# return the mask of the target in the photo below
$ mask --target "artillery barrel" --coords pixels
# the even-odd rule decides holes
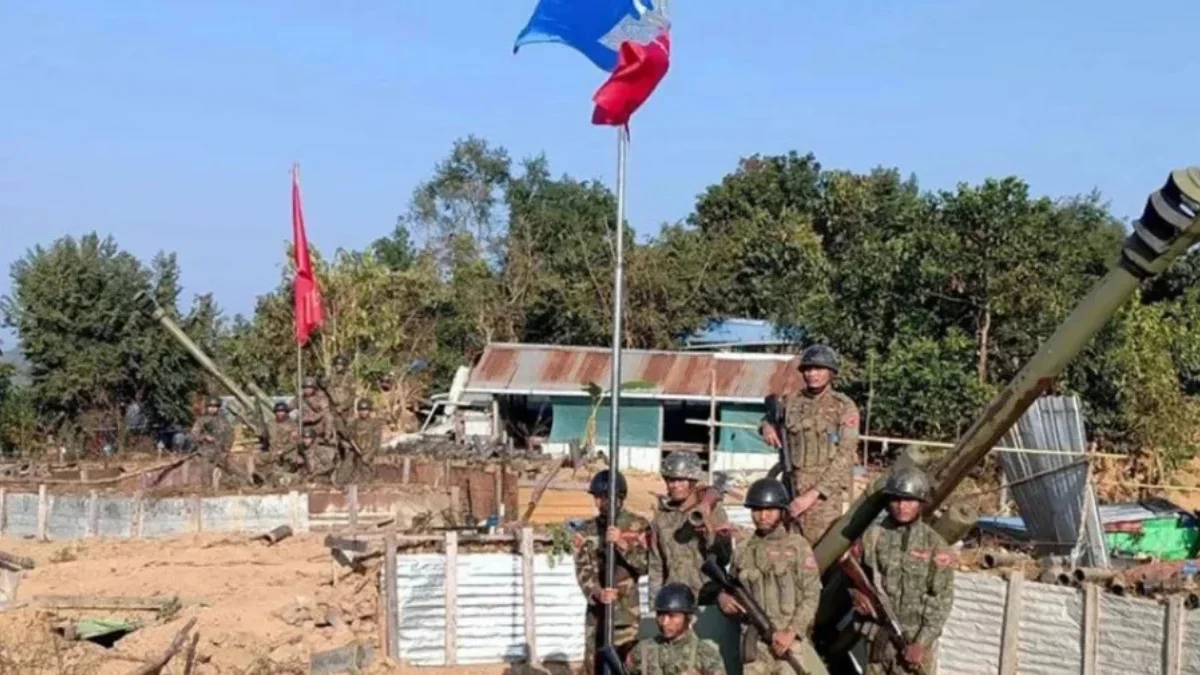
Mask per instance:
[[[1163,187],[1150,195],[1143,213],[1124,243],[1117,264],[1098,281],[1053,334],[1002,392],[998,394],[944,458],[929,471],[934,484],[928,511],[932,515],[974,467],[978,464],[1036,399],[1053,384],[1062,371],[1133,293],[1141,282],[1159,275],[1200,239],[1200,166],[1173,171]],[[822,573],[834,564],[880,513],[884,506],[876,488],[863,494],[817,543],[814,552]],[[939,519],[933,526],[941,532],[956,529]]]
[[[261,404],[249,395],[229,377],[219,369],[209,356],[171,319],[153,297],[144,291],[139,291],[135,296],[135,301],[143,313],[159,322],[191,355],[201,367],[214,377],[241,405],[249,419],[245,416],[238,415],[251,426],[257,427],[261,425],[253,420],[254,415],[261,417],[262,411]]]

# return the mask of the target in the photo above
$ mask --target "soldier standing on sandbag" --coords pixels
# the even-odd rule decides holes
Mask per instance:
[[[863,566],[871,573],[875,587],[888,598],[908,644],[902,652],[897,650],[882,629],[876,630],[871,642],[867,675],[898,675],[911,672],[909,665],[919,665],[929,675],[936,673],[936,643],[948,618],[953,601],[953,573],[956,561],[954,550],[921,516],[929,496],[930,486],[927,476],[917,468],[904,468],[890,475],[883,492],[888,498],[888,515],[882,523],[872,526],[854,548],[851,554],[861,556]],[[868,619],[878,618],[869,597],[853,588],[851,594],[856,613]]]
[[[853,400],[832,388],[832,380],[839,370],[839,357],[831,347],[817,344],[806,348],[802,353],[799,367],[804,380],[804,387],[800,392],[784,397],[788,439],[794,473],[791,484],[795,487],[795,496],[789,506],[789,514],[799,521],[804,537],[815,543],[842,514],[843,504],[851,495],[852,471],[857,460],[859,428],[859,410]],[[774,427],[764,420],[759,431],[767,444],[780,449],[781,444]]]
[[[749,590],[749,594],[762,608],[775,631],[773,635],[763,635],[746,620],[745,608],[729,593],[721,591],[717,603],[726,615],[746,623],[742,635],[742,659],[745,675],[792,675],[793,669],[785,657],[798,641],[808,638],[814,621],[822,588],[820,573],[811,546],[805,538],[785,527],[788,498],[786,487],[779,481],[765,477],[754,482],[747,491],[743,504],[751,511],[756,533],[735,553],[730,575],[739,579]]]
[[[647,550],[649,523],[646,519],[623,510],[623,502],[627,494],[627,485],[623,475],[616,473],[617,489],[616,524],[607,523],[610,471],[606,469],[594,475],[588,488],[599,514],[580,528],[574,535],[573,552],[577,582],[587,602],[585,621],[585,674],[591,675],[595,672],[598,631],[603,630],[604,605],[613,605],[613,637],[612,646],[623,661],[636,643],[640,619],[640,595],[637,580],[647,572],[648,554]],[[602,544],[601,532],[605,541],[614,542],[615,565],[614,588],[603,588],[607,546]]]
[[[725,666],[716,644],[698,637],[692,628],[696,611],[696,596],[688,585],[676,581],[662,586],[654,596],[653,609],[659,631],[657,636],[641,640],[630,652],[625,661],[627,675],[726,675]]]

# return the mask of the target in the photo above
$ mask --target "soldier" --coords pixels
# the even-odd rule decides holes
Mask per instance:
[[[839,357],[829,346],[817,344],[804,349],[799,362],[805,386],[797,395],[785,397],[787,431],[794,470],[792,484],[795,488],[795,497],[789,505],[789,514],[798,520],[804,536],[814,543],[841,516],[844,504],[851,492],[853,466],[856,462],[859,428],[859,412],[855,403],[848,397],[832,388],[831,382],[839,369]],[[766,442],[773,447],[782,447],[773,426],[764,421],[759,430]]]
[[[780,481],[765,478],[754,482],[747,491],[744,504],[751,511],[756,533],[735,554],[730,572],[746,585],[751,595],[767,615],[775,631],[774,635],[762,636],[754,626],[747,623],[742,634],[742,659],[746,675],[790,675],[792,668],[785,659],[788,651],[794,647],[796,640],[808,637],[814,621],[822,587],[819,570],[811,547],[805,538],[785,527],[786,511],[788,505],[787,490]],[[717,603],[726,615],[746,623],[745,610],[731,594],[721,591]]]
[[[854,553],[862,556],[864,568],[870,571],[876,588],[889,599],[909,646],[899,654],[882,631],[878,630],[871,643],[867,675],[895,675],[912,672],[908,666],[920,665],[927,674],[936,673],[936,642],[949,615],[953,600],[953,573],[956,557],[952,548],[921,516],[930,491],[928,477],[919,470],[912,467],[898,470],[889,477],[883,491],[889,498],[887,518],[867,531]],[[867,619],[876,619],[876,613],[868,597],[853,588],[851,594],[856,612]]]
[[[354,445],[349,442],[341,443],[340,461],[339,482],[344,483],[369,476],[374,457],[380,452],[382,437],[382,424],[373,414],[373,407],[369,399],[361,398],[356,405],[357,416],[346,426]]]
[[[353,378],[348,371],[348,360],[343,354],[337,354],[333,359],[333,372],[327,384],[327,390],[331,399],[330,403],[334,412],[343,420],[348,422],[352,414],[356,398],[356,388]]]
[[[234,431],[232,427],[220,413],[222,405],[220,399],[215,397],[207,399],[205,413],[197,417],[191,429],[190,434],[200,453],[206,456],[212,457],[222,455],[231,448],[234,440]]]
[[[289,419],[290,409],[286,402],[281,401],[275,403],[273,407],[274,417],[268,424],[268,441],[266,449],[272,459],[277,459],[294,450],[298,443],[298,431],[295,423]]]
[[[303,428],[314,428],[320,437],[331,437],[332,433],[328,419],[329,401],[325,394],[318,389],[317,377],[312,376],[305,376],[302,381],[301,395],[303,400],[302,419]],[[291,407],[296,408],[298,403],[294,397]]]
[[[592,675],[596,669],[597,631],[603,629],[604,605],[613,605],[613,646],[623,660],[636,643],[640,619],[640,597],[637,580],[647,572],[647,548],[648,520],[623,510],[623,502],[627,494],[627,485],[623,476],[617,471],[616,525],[607,523],[610,471],[606,469],[594,475],[587,491],[593,496],[598,515],[580,528],[574,536],[573,549],[577,582],[587,602],[585,621],[585,674]],[[606,548],[603,542],[614,542],[615,563],[614,588],[602,588]]]
[[[330,477],[337,468],[337,452],[335,448],[325,443],[316,429],[312,427],[307,427],[303,430],[300,451],[304,462],[309,467],[310,475]]]
[[[681,582],[690,588],[701,606],[693,629],[699,636],[715,641],[729,668],[737,666],[737,645],[727,620],[714,605],[717,589],[716,584],[704,578],[699,569],[707,555],[714,554],[723,569],[728,563],[732,554],[731,528],[725,510],[720,503],[713,504],[706,523],[715,531],[708,531],[706,526],[696,527],[689,522],[688,513],[699,506],[699,481],[704,474],[699,458],[695,453],[676,451],[668,455],[662,462],[661,474],[666,484],[667,495],[659,499],[659,504],[651,524],[649,547],[649,591],[654,598],[665,582]]]
[[[626,675],[725,675],[726,670],[717,646],[713,642],[699,638],[691,629],[697,609],[696,596],[688,585],[677,582],[666,583],[655,595],[653,608],[660,633],[656,636],[641,640],[626,658]]]

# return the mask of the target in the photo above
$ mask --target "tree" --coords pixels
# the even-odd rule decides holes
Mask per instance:
[[[123,441],[125,408],[135,403],[152,428],[187,423],[190,419],[189,398],[201,385],[199,370],[174,342],[162,336],[162,328],[137,311],[133,296],[140,291],[152,292],[166,311],[200,344],[211,344],[217,310],[209,298],[201,298],[184,318],[177,309],[178,271],[174,256],[159,254],[148,268],[112,240],[92,233],[78,239],[63,237],[46,248],[36,247],[12,265],[13,294],[2,301],[5,324],[17,330],[30,371],[29,397],[42,425],[54,430],[110,434]]]

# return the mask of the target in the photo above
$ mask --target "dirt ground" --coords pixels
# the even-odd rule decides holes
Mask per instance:
[[[357,638],[373,645],[378,642],[377,606],[377,564],[363,574],[344,573],[336,586],[332,585],[332,562],[319,533],[291,537],[273,547],[238,536],[205,535],[160,541],[102,541],[38,543],[24,540],[0,539],[0,550],[34,558],[37,568],[25,572],[18,589],[18,603],[44,595],[92,595],[108,597],[177,596],[183,605],[175,617],[157,622],[153,612],[91,610],[84,613],[19,607],[0,613],[0,673],[86,673],[126,675],[135,671],[138,663],[162,653],[189,618],[197,618],[194,632],[199,633],[197,673],[308,673],[310,654],[347,645]],[[68,618],[139,619],[148,623],[108,648],[84,641],[72,642],[53,634],[52,626]],[[337,614],[343,625],[321,627],[329,610]],[[394,672],[378,665],[368,672]],[[181,660],[173,672],[182,673]]]

